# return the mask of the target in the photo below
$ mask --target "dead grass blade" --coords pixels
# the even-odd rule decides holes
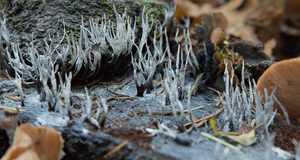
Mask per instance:
[[[204,136],[212,140],[222,144],[232,149],[237,151],[241,154],[245,154],[244,152],[239,149],[235,146],[225,141],[214,136],[204,132],[199,133],[203,136]]]

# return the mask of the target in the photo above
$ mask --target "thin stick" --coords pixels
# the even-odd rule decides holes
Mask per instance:
[[[6,77],[12,79],[10,80],[15,80],[15,78],[11,77],[4,73],[1,74],[4,75]],[[30,85],[23,82],[21,82],[22,86],[29,87],[30,87]]]
[[[51,55],[52,55],[62,42],[64,39],[66,34],[64,21],[63,19],[64,28],[64,32],[63,37],[60,42],[59,42],[51,53]]]
[[[154,87],[155,88],[159,87],[161,85],[161,81],[158,81],[154,80],[155,84],[156,83]]]
[[[120,97],[131,97],[128,95],[120,94],[115,92],[107,87],[108,86],[104,85],[105,88],[112,93]]]
[[[65,104],[63,103],[61,98],[59,97],[58,96],[58,101],[62,107],[65,107]]]
[[[160,93],[161,94],[164,90],[164,87],[162,87],[157,93],[155,93],[157,97]],[[159,87],[161,85],[161,81],[160,81],[156,84],[155,88]],[[164,78],[162,82],[163,82],[167,81],[168,83],[168,78]]]
[[[113,154],[128,144],[129,141],[127,140],[123,142],[110,151],[104,155],[104,158],[107,159],[108,157],[109,156]]]
[[[7,96],[5,97],[11,100],[19,101],[23,100],[21,98],[11,97]],[[23,99],[25,100],[26,100],[28,99]]]
[[[121,128],[125,128],[123,127],[125,126],[119,125],[114,121],[106,115],[105,116],[105,117],[107,120],[111,122],[115,125]]]
[[[221,93],[221,92],[211,87],[207,86],[205,86],[206,88],[215,92],[220,95]]]
[[[163,31],[156,36],[156,40],[157,39],[168,30],[165,30]]]
[[[224,107],[223,107],[214,113],[204,118],[198,119],[194,121],[194,123],[198,123],[199,124],[195,124],[197,128],[198,127],[199,127],[203,125],[206,121],[215,116],[221,113],[224,109]],[[184,124],[184,126],[189,126],[193,124],[191,123],[188,123]]]
[[[151,114],[158,115],[173,115],[173,111],[163,111],[165,112],[157,111],[151,111]],[[201,109],[206,106],[200,106],[198,107],[192,108],[191,111],[193,111]],[[143,113],[147,114],[150,112],[147,110],[139,110],[137,111]],[[176,109],[175,110],[176,113],[180,113],[180,110]],[[188,113],[188,110],[185,110],[182,112],[187,113]]]
[[[157,93],[155,93],[156,96],[160,95],[164,90],[163,86]]]
[[[83,112],[80,110],[78,111],[73,111],[72,114],[73,115],[77,114],[81,114]],[[68,115],[68,114],[69,113],[65,114]]]
[[[0,109],[12,111],[17,111],[17,108],[14,108],[0,105]],[[28,111],[29,110],[19,109],[20,112]]]
[[[128,81],[124,83],[120,86],[114,89],[113,91],[116,91],[123,88],[123,87],[129,83],[133,80],[133,77],[131,77]]]
[[[125,100],[129,99],[129,100],[134,98],[136,97],[110,97],[105,99],[107,100],[105,101],[119,100]]]
[[[223,93],[221,97],[216,104],[216,106],[219,106],[223,99],[224,99],[225,95],[225,93]]]
[[[195,83],[190,91],[187,96],[190,95],[195,95],[198,89],[203,77],[204,73],[203,73],[199,75],[198,75],[196,79]]]

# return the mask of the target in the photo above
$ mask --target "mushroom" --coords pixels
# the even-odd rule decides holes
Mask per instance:
[[[300,57],[296,58],[285,60],[274,64],[267,69],[262,75],[259,79],[257,85],[257,89],[260,93],[264,95],[264,89],[266,88],[269,96],[276,86],[277,88],[276,97],[283,105],[287,109],[290,119],[296,119],[300,118]],[[280,108],[279,104],[275,101],[274,107],[282,116],[283,112]],[[264,102],[264,97],[263,100]]]
[[[64,141],[62,137],[60,132],[54,130],[54,129],[43,126],[37,127],[30,123],[26,123],[21,125],[16,129],[12,146],[8,149],[6,153],[2,158],[2,160],[22,159],[43,160],[41,159],[48,160],[55,160],[62,159],[64,153],[62,149],[64,145]]]

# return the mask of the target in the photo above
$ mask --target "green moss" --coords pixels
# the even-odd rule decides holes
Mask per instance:
[[[13,24],[14,26],[18,24],[19,23],[19,19],[17,18],[13,18],[11,22],[12,22],[12,26]]]
[[[43,1],[29,0],[28,3],[30,3],[31,8],[29,9],[33,9],[39,6],[42,2]]]

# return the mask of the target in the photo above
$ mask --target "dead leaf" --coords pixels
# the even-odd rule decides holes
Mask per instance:
[[[2,117],[0,121],[0,129],[5,130],[7,135],[9,138],[9,143],[12,144],[12,140],[15,132],[15,130],[18,124],[18,122],[20,118],[19,114],[19,110],[18,109],[16,115],[12,118],[6,118]]]
[[[276,42],[275,38],[273,38],[269,40],[265,43],[264,48],[264,53],[270,58],[272,58],[272,51],[276,46],[277,42]]]
[[[30,123],[26,123],[17,127],[16,131],[15,131],[13,143],[11,147],[6,151],[5,155],[1,158],[2,160],[23,159],[36,159],[40,160],[45,159],[53,160],[60,159],[65,155],[62,149],[64,145],[64,141],[62,137],[60,132],[54,130],[54,129],[43,126],[37,127]]]
[[[240,133],[247,133],[251,131],[252,129],[253,131],[253,127],[249,127],[247,126],[245,121],[244,121],[240,129],[239,130]]]
[[[223,31],[219,26],[218,28],[213,31],[211,35],[211,42],[216,45],[218,45],[222,43],[223,43],[223,42],[225,39],[225,35]]]
[[[243,145],[248,146],[256,142],[257,138],[255,135],[255,129],[258,127],[247,127],[245,121],[243,124],[241,128],[239,133],[237,132],[219,132],[217,128],[218,123],[217,123],[216,119],[212,118],[211,118],[209,122],[210,122],[210,125],[215,136],[221,135],[222,136],[229,138]],[[240,134],[241,133],[243,134]]]
[[[255,135],[255,129],[252,129],[250,132],[241,134],[241,135],[236,136],[232,135],[227,135],[225,136],[243,145],[247,146],[251,145],[256,142],[257,138]]]
[[[218,12],[210,13],[209,12],[207,13],[203,13],[197,17],[193,18],[191,22],[191,26],[192,28],[196,26],[196,24],[202,25],[203,21],[203,19],[204,15],[208,14],[212,14],[216,23],[216,26],[222,28],[224,31],[227,27],[228,25],[227,18],[220,12]]]
[[[213,132],[215,136],[219,135],[219,133],[216,127],[217,127],[217,122],[215,118],[211,118],[209,122]]]

